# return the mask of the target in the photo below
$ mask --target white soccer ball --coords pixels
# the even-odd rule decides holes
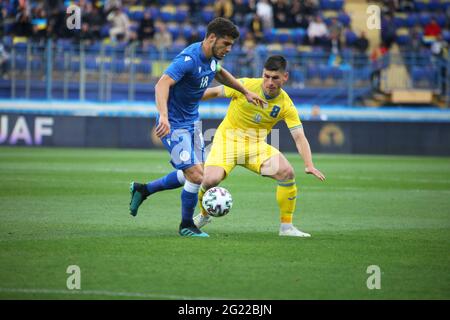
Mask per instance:
[[[214,217],[221,217],[229,213],[233,203],[231,194],[225,188],[219,187],[214,187],[207,190],[203,197],[202,203],[203,207],[208,213],[210,215]]]

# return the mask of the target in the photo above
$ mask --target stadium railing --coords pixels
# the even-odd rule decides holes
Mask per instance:
[[[44,44],[37,44],[26,41],[17,41],[8,48],[10,54],[7,78],[0,80],[0,97],[5,98],[84,100],[105,102],[112,101],[154,101],[154,85],[169,63],[184,48],[175,46],[163,51],[151,46],[143,49],[138,43],[126,44],[111,44],[97,43],[90,45],[83,43],[75,45],[69,41],[60,40],[55,42],[49,40]],[[260,77],[264,61],[270,54],[283,54],[289,61],[290,80],[287,85],[287,89],[292,97],[300,100],[304,103],[335,104],[352,106],[356,103],[363,105],[363,99],[369,98],[372,92],[379,88],[375,80],[377,73],[389,67],[390,63],[401,61],[406,65],[411,80],[408,86],[412,88],[427,88],[448,98],[450,95],[448,81],[449,59],[436,59],[425,53],[404,53],[400,56],[387,55],[375,61],[371,61],[365,54],[360,54],[350,49],[343,49],[338,57],[319,48],[272,45],[262,45],[249,52],[237,45],[222,64],[237,77]]]

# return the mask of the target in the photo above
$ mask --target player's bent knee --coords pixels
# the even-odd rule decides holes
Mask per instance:
[[[295,178],[295,173],[292,167],[291,166],[287,166],[289,167],[286,167],[281,170],[280,170],[278,179],[280,180],[284,180],[293,179]]]
[[[197,184],[201,184],[203,180],[203,170],[199,169],[192,169],[194,170],[189,170],[185,171],[185,173],[186,179],[192,183]]]

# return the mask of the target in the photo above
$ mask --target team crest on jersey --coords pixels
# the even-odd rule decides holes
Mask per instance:
[[[260,123],[262,119],[262,116],[258,113],[257,112],[253,118],[253,121],[256,123]]]
[[[216,61],[214,60],[213,59],[210,66],[212,71],[216,71]]]

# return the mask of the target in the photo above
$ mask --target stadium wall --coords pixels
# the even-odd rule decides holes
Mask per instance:
[[[0,145],[7,146],[19,145],[24,146],[79,147],[138,148],[162,148],[160,141],[151,133],[156,121],[154,117],[121,116],[59,115],[44,113],[0,112]],[[440,121],[408,121],[368,121],[330,120],[326,121],[309,119],[302,121],[313,152],[320,153],[418,155],[427,155],[446,156],[450,155],[450,122]],[[297,151],[288,130],[283,123],[274,127],[280,130],[278,138],[273,135],[268,139],[275,143],[279,142],[280,151]],[[221,120],[217,119],[205,119],[202,123],[206,146],[211,142],[211,128],[216,128]]]

